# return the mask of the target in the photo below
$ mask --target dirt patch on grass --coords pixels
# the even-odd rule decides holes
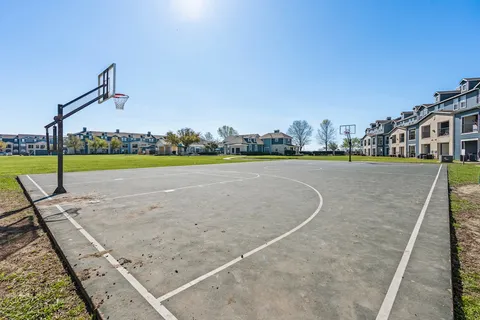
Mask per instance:
[[[0,319],[92,319],[83,301],[79,296],[73,283],[53,248],[47,235],[39,225],[33,209],[22,193],[18,191],[0,191]]]
[[[464,185],[452,189],[450,194],[452,217],[452,253],[454,294],[455,314],[455,319],[467,320],[480,319],[480,186],[476,185]]]

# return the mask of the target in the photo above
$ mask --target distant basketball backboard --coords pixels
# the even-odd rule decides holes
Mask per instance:
[[[98,79],[98,84],[99,88],[98,91],[98,95],[100,98],[98,101],[99,104],[111,98],[115,95],[115,88],[116,64],[112,63],[109,67],[99,74]]]
[[[340,135],[351,135],[356,134],[356,125],[352,124],[350,125],[340,125],[339,131]]]

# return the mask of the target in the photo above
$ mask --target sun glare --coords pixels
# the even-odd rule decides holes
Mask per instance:
[[[170,0],[170,5],[173,12],[179,19],[184,20],[199,20],[204,16],[207,5],[208,0]]]

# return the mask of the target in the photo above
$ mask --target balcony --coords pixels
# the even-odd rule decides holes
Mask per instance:
[[[445,128],[440,128],[438,132],[438,135],[439,137],[444,136],[449,136],[449,127],[443,127]]]

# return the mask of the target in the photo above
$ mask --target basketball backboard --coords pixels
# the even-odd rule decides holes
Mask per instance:
[[[350,125],[340,125],[339,130],[340,135],[351,135],[356,134],[356,125],[352,124]]]
[[[98,101],[99,104],[109,99],[115,95],[115,88],[116,64],[112,63],[109,67],[99,74],[98,79],[98,95],[100,98]]]

